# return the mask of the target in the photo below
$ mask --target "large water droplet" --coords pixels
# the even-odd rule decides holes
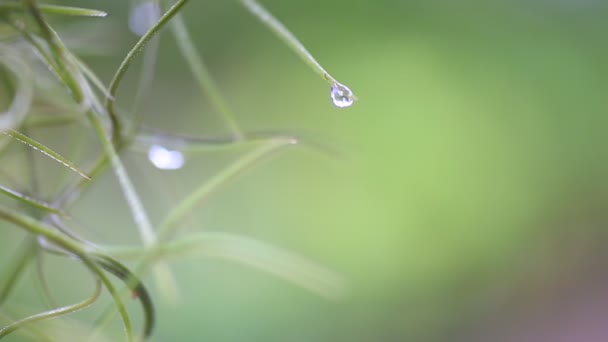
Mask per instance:
[[[331,88],[330,96],[335,106],[342,108],[351,106],[355,102],[356,98],[351,90],[347,86],[337,83]]]
[[[148,157],[150,161],[153,165],[159,169],[166,170],[176,170],[182,168],[185,162],[185,159],[183,153],[179,151],[171,150],[159,145],[152,145],[148,152]]]
[[[156,1],[146,1],[136,6],[131,12],[129,19],[129,26],[132,32],[139,36],[143,36],[158,20],[161,14],[160,7]]]

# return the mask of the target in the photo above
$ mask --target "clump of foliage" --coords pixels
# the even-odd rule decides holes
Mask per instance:
[[[36,0],[0,1],[0,103],[6,104],[0,115],[0,158],[6,158],[6,152],[12,144],[24,144],[22,156],[31,172],[0,170],[3,176],[0,185],[0,219],[5,222],[2,229],[12,226],[20,228],[29,233],[13,259],[4,262],[0,276],[0,313],[11,323],[0,329],[0,338],[16,331],[37,339],[49,339],[35,327],[37,321],[58,318],[93,305],[105,289],[111,296],[113,303],[91,329],[91,336],[100,335],[106,324],[119,314],[129,341],[148,338],[153,332],[155,321],[153,298],[140,279],[149,270],[154,271],[161,282],[172,275],[163,258],[196,250],[209,255],[222,256],[248,264],[282,277],[296,284],[322,294],[333,295],[341,291],[340,279],[328,271],[302,258],[262,242],[238,235],[214,232],[194,233],[179,238],[176,233],[183,218],[206,197],[246,169],[270,154],[301,142],[297,137],[282,135],[262,135],[243,132],[235,120],[228,103],[222,96],[190,37],[180,13],[189,0],[148,2],[156,8],[166,7],[163,14],[150,12],[150,25],[118,67],[110,83],[106,86],[98,77],[64,42],[47,20],[47,16],[60,16],[105,17],[106,13],[98,10],[43,4]],[[154,39],[165,26],[170,26],[174,38],[197,82],[223,116],[232,133],[229,138],[201,139],[159,133],[154,139],[178,140],[187,145],[208,144],[234,144],[256,141],[256,148],[240,157],[212,178],[207,179],[173,207],[159,224],[152,223],[123,163],[124,153],[138,141],[147,141],[141,129],[141,116],[136,102],[130,112],[115,107],[121,83],[133,61],[142,53],[155,54],[158,48]],[[3,309],[31,261],[40,262],[45,255],[58,255],[74,259],[89,271],[96,284],[93,294],[81,302],[67,306],[51,307],[21,319],[15,319]],[[68,226],[70,209],[104,172],[114,172],[141,238],[141,246],[101,246],[74,233]],[[28,134],[31,130],[75,124],[81,130],[92,130],[97,137],[100,153],[85,167],[76,164]],[[241,0],[244,7],[274,32],[331,85],[331,95],[336,105],[341,107],[349,105],[356,99],[350,90],[330,76],[292,34],[255,0]],[[37,176],[32,154],[41,153],[65,167],[66,184],[48,202],[37,198]],[[127,308],[128,293],[140,302],[143,312],[143,326],[140,334],[133,328],[132,315]],[[154,63],[144,63],[141,76],[144,81],[154,71]],[[52,303],[52,293],[45,285],[44,275],[40,272],[39,277],[47,302]],[[70,96],[70,103],[55,99],[60,92]],[[130,258],[137,260],[134,267],[128,268],[123,261]],[[140,91],[145,92],[145,81]],[[123,283],[116,283],[112,277]]]

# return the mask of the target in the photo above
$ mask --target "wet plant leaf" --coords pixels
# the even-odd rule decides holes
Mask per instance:
[[[11,137],[22,143],[23,143],[46,155],[52,159],[56,161],[87,179],[91,179],[87,174],[76,166],[71,162],[56,152],[33,139],[22,134],[14,130],[10,129],[1,133]]]
[[[32,198],[21,193],[6,187],[0,184],[0,193],[1,193],[15,199],[28,206],[36,208],[47,212],[61,215],[64,216],[66,215],[60,209],[56,208],[51,205],[39,200]]]

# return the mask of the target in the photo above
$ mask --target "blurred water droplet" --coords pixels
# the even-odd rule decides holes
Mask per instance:
[[[170,150],[162,146],[158,145],[152,145],[148,152],[148,157],[150,161],[153,165],[159,169],[166,170],[176,170],[182,168],[185,162],[184,156],[181,151]]]
[[[350,89],[344,85],[337,83],[331,88],[330,96],[335,106],[342,108],[351,106],[354,102],[356,98]]]
[[[146,1],[136,6],[131,12],[129,19],[129,26],[132,32],[139,36],[143,36],[158,20],[161,14],[159,4],[155,1]]]

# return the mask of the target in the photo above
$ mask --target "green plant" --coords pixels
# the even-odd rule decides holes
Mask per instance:
[[[65,44],[46,19],[46,15],[69,15],[87,17],[105,17],[105,13],[99,10],[40,4],[36,0],[0,1],[0,34],[4,42],[0,44],[0,101],[9,102],[7,110],[0,114],[0,131],[6,137],[0,141],[0,153],[5,153],[13,142],[22,142],[27,148],[23,155],[30,173],[13,179],[9,171],[2,170],[12,182],[0,185],[0,194],[14,201],[0,205],[0,219],[29,232],[17,254],[3,266],[0,281],[0,310],[10,296],[22,274],[33,261],[42,262],[36,256],[55,254],[76,259],[89,270],[96,283],[95,291],[90,297],[76,304],[54,308],[14,321],[0,330],[0,338],[14,331],[32,334],[39,340],[45,336],[32,327],[36,321],[60,317],[85,308],[97,301],[103,288],[110,293],[114,303],[97,323],[92,336],[99,335],[116,313],[120,314],[129,341],[150,336],[154,328],[155,318],[152,297],[139,278],[152,269],[160,284],[171,284],[171,272],[164,260],[168,257],[195,253],[233,259],[280,276],[301,286],[326,295],[333,295],[341,291],[341,280],[328,271],[302,258],[250,238],[224,233],[195,233],[186,237],[179,237],[175,234],[181,222],[200,202],[227,182],[269,155],[302,141],[296,137],[280,135],[264,135],[242,132],[227,102],[222,96],[194,45],[179,13],[189,1],[166,2],[167,9],[162,16],[157,17],[124,59],[107,87]],[[192,138],[164,133],[155,135],[154,139],[169,143],[176,139],[192,148],[214,144],[228,145],[251,144],[255,148],[241,156],[216,175],[203,182],[170,210],[168,215],[155,227],[149,217],[122,161],[124,152],[134,147],[134,142],[146,143],[146,135],[141,132],[141,114],[138,104],[146,90],[146,81],[154,71],[154,56],[158,46],[153,39],[166,25],[170,25],[175,40],[202,91],[206,93],[223,116],[232,133],[232,137],[215,139]],[[114,172],[142,241],[142,246],[100,246],[73,233],[68,226],[70,208],[99,176],[109,168]],[[46,127],[74,125],[80,130],[93,129],[102,150],[90,167],[80,167],[42,143],[30,138],[27,131]],[[323,68],[291,33],[256,1],[242,0],[243,7],[256,16],[274,32],[331,85],[331,97],[338,107],[348,106],[356,99],[349,88],[338,82]],[[40,152],[65,166],[67,183],[47,202],[36,199],[38,178],[32,155]],[[142,69],[140,91],[130,112],[118,110],[115,105],[122,81],[132,63],[149,46],[147,62]],[[124,294],[107,274],[121,280],[134,298],[140,300],[144,314],[144,326],[141,334],[135,334]],[[47,302],[52,303],[52,297],[41,274],[40,279]],[[122,261],[133,257],[137,262],[132,272]],[[70,98],[55,99],[56,95],[66,90]],[[40,74],[40,64],[46,65],[51,72]],[[46,111],[49,107],[64,113],[50,115]],[[42,79],[53,82],[51,87],[41,87]],[[24,180],[29,187],[18,186]],[[158,7],[158,2],[149,2]]]

